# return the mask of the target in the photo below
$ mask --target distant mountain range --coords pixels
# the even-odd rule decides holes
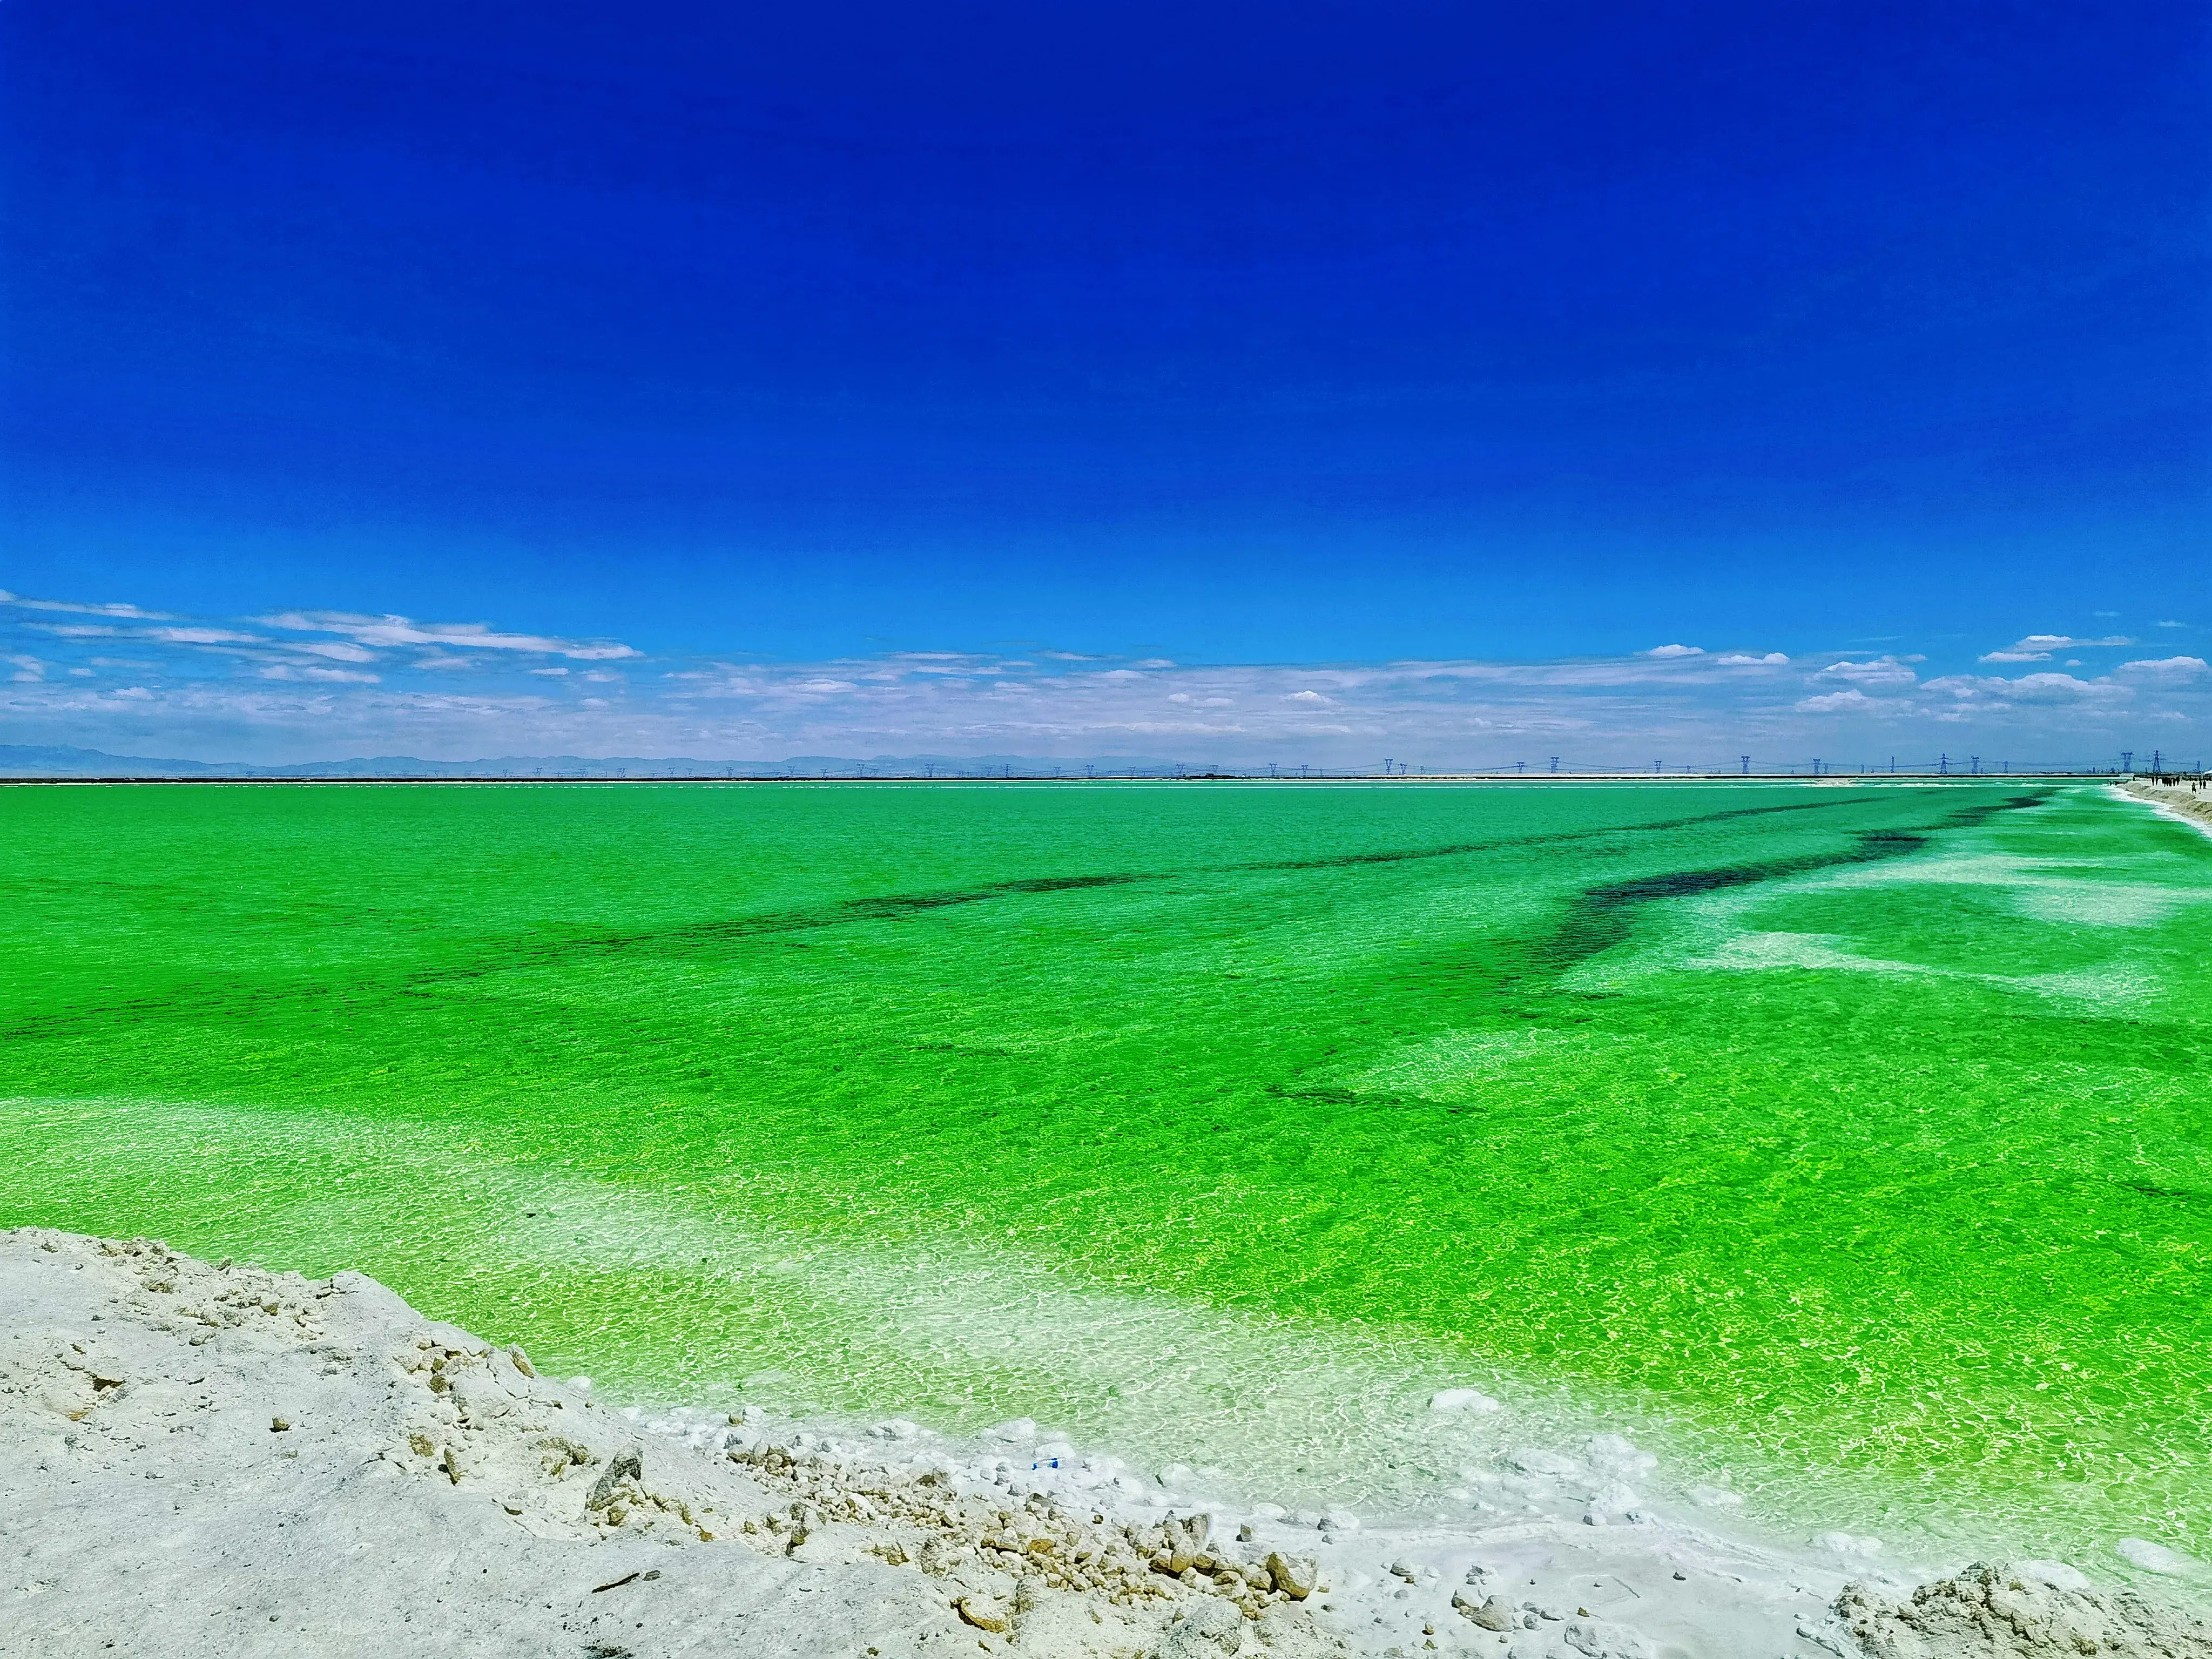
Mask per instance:
[[[1090,762],[1012,756],[842,757],[811,756],[774,761],[723,762],[678,757],[511,756],[463,761],[436,761],[403,756],[367,757],[271,764],[119,756],[89,749],[64,746],[0,744],[0,777],[112,779],[577,778],[719,777],[1071,775],[1177,772],[1175,761],[1116,757]]]

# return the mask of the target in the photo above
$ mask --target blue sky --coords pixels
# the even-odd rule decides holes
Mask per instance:
[[[0,9],[6,297],[1,726],[8,740],[253,758],[346,752],[1009,753],[1462,763],[1560,742],[1592,761],[1989,746],[2057,759],[2209,743],[2212,67],[2201,8],[1944,5],[417,6],[356,9],[20,1]]]

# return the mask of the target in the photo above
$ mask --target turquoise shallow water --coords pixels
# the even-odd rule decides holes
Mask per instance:
[[[1754,1523],[2105,1559],[2124,1535],[2205,1549],[2212,1182],[2202,1075],[2212,1006],[2212,841],[2093,787],[1697,786],[320,788],[0,791],[0,1142],[3,1218],[136,1234],[313,1271],[358,1265],[425,1306],[639,1399],[755,1399],[793,1411],[900,1413],[956,1430],[1020,1413],[1152,1456],[1217,1466],[1284,1500],[1434,1501],[1493,1439],[1630,1426],[1682,1486],[1727,1477]],[[1478,1385],[1509,1407],[1478,1423],[1425,1414],[1429,1390]]]

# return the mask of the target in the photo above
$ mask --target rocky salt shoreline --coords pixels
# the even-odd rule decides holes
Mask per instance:
[[[2098,1595],[2060,1569],[1974,1569],[1905,1595],[1768,1581],[1748,1558],[1699,1559],[1621,1530],[1532,1521],[1476,1560],[1437,1540],[1298,1529],[1277,1512],[1243,1518],[1208,1509],[1140,1516],[888,1447],[874,1456],[801,1430],[771,1431],[753,1411],[677,1438],[536,1372],[526,1354],[421,1316],[389,1290],[356,1273],[322,1281],[194,1260],[161,1246],[21,1228],[0,1237],[0,1542],[7,1559],[0,1651],[47,1659],[389,1654],[397,1650],[573,1659],[1006,1654],[1166,1659],[1452,1653],[1507,1659],[1752,1659],[1862,1653],[1882,1659],[2094,1654],[2179,1659],[2212,1656],[2212,1630],[2124,1594]]]
[[[2212,835],[2212,787],[2193,787],[2188,783],[2169,784],[2135,778],[2119,787],[2125,793],[2151,803],[2174,814],[2193,821],[2196,826]]]

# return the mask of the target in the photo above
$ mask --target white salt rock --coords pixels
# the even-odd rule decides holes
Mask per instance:
[[[2060,1561],[2032,1559],[2014,1563],[2015,1570],[2022,1575],[2057,1589],[2073,1592],[2081,1592],[2088,1589],[2089,1582],[2086,1575],[2069,1565]]]
[[[1037,1437],[1038,1428],[1034,1419],[1024,1417],[1004,1422],[988,1430],[987,1433],[992,1437],[1024,1443],[1034,1440]]]
[[[1882,1547],[1881,1540],[1873,1537],[1851,1534],[1846,1532],[1831,1531],[1818,1534],[1813,1540],[1816,1546],[1842,1555],[1857,1558],[1869,1558],[1879,1553]]]
[[[1510,1461],[1513,1467],[1526,1474],[1564,1477],[1581,1473],[1583,1466],[1577,1459],[1540,1449],[1524,1449],[1513,1454]]]
[[[1644,1473],[1656,1468],[1656,1455],[1642,1450],[1624,1437],[1613,1434],[1601,1434],[1592,1437],[1587,1449],[1593,1462],[1626,1471]]]
[[[1741,1505],[1744,1500],[1741,1495],[1729,1489],[1706,1485],[1700,1485],[1691,1487],[1689,1494],[1693,1502],[1706,1507],[1733,1507]]]
[[[1640,1500],[1637,1493],[1624,1482],[1614,1479],[1606,1482],[1590,1499],[1583,1519],[1595,1524],[1603,1524],[1628,1515],[1638,1508]]]
[[[1632,1627],[1602,1620],[1592,1619],[1566,1624],[1561,1638],[1568,1650],[1591,1659],[1645,1659],[1652,1650],[1639,1632]]]
[[[1494,1413],[1503,1409],[1500,1401],[1474,1389],[1452,1389],[1440,1391],[1431,1395],[1429,1401],[1430,1410],[1437,1412],[1461,1412]]]

